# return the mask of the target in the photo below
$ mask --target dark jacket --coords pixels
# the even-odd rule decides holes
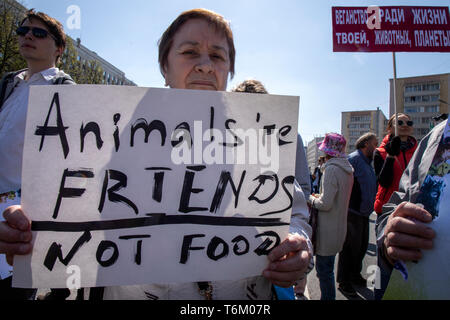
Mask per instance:
[[[385,203],[387,203],[393,192],[398,190],[400,179],[412,156],[417,147],[417,141],[413,137],[409,137],[408,140],[412,146],[401,150],[399,155],[394,157],[388,156],[385,146],[392,139],[392,135],[387,135],[383,140],[379,148],[377,148],[374,155],[375,169],[378,181],[378,190],[374,206],[375,211],[379,214],[382,212],[382,208]]]
[[[375,198],[377,191],[377,184],[375,172],[371,164],[371,160],[364,155],[361,150],[357,150],[350,154],[348,159],[354,170],[354,182],[349,205],[349,212],[355,214],[366,217],[369,217],[373,211]]]

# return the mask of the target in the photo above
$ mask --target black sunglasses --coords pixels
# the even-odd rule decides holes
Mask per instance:
[[[413,121],[409,120],[410,121],[406,121],[406,125],[411,127],[414,124]],[[405,123],[403,120],[398,120],[398,125],[401,126]]]
[[[50,33],[47,30],[37,27],[19,26],[21,27],[17,28],[16,32],[18,36],[25,36],[31,30],[34,37],[41,39],[43,39],[47,37],[49,34],[56,42],[56,38]]]

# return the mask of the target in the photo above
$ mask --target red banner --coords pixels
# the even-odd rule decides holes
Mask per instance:
[[[389,6],[378,7],[372,6],[368,7],[332,7],[333,33],[333,52],[450,52],[450,16],[448,7],[435,7]]]

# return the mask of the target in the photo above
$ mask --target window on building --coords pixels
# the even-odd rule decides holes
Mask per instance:
[[[406,107],[405,105],[404,110],[404,112],[408,114],[411,113],[416,113],[417,111],[417,107],[408,107],[410,106]]]
[[[435,105],[436,106],[430,106],[426,107],[426,112],[434,113],[438,113],[439,111],[439,106]]]
[[[430,97],[430,101],[434,102],[439,100],[439,97],[441,96],[437,95],[431,95]]]

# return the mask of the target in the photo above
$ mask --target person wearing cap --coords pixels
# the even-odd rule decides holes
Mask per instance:
[[[342,135],[335,133],[328,133],[318,148],[325,153],[326,160],[324,173],[322,178],[321,187],[322,191],[320,195],[311,195],[309,198],[309,204],[318,210],[318,220],[316,246],[316,269],[319,280],[321,293],[321,300],[335,300],[335,284],[334,267],[336,254],[341,251],[346,237],[347,227],[347,217],[350,197],[353,184],[353,168],[347,159],[345,153],[346,141]]]

